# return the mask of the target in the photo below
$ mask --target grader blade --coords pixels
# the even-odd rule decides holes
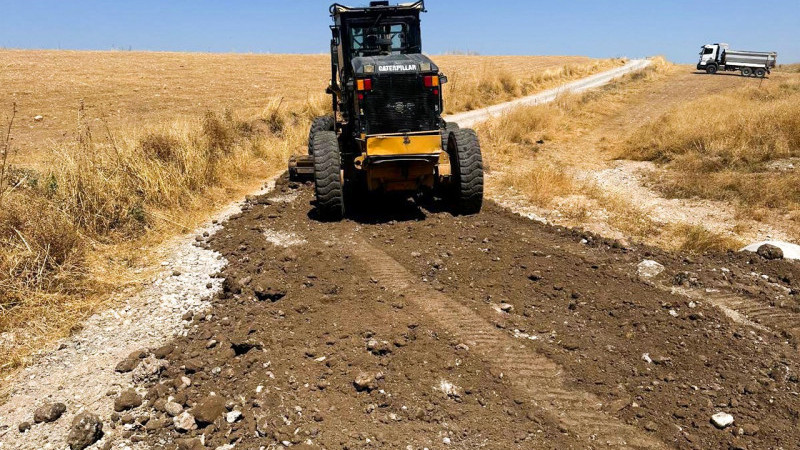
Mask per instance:
[[[314,159],[312,155],[295,155],[290,158],[288,167],[290,180],[304,182],[313,180],[314,174]]]

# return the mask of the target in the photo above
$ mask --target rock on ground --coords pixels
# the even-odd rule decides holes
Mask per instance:
[[[127,389],[121,393],[114,403],[114,410],[118,412],[124,411],[141,406],[142,402],[142,398],[135,390],[131,389]]]
[[[159,375],[168,365],[166,361],[162,359],[158,359],[151,355],[142,360],[132,371],[132,378],[135,383],[149,382],[157,380]]]
[[[745,247],[740,251],[747,251],[757,253],[765,245],[776,247],[781,250],[783,259],[794,260],[800,260],[800,245],[794,244],[789,242],[777,240],[764,241],[756,242]]]
[[[188,412],[185,411],[181,414],[173,418],[173,422],[175,429],[180,432],[184,432],[192,430],[197,428],[196,420],[194,416]]]
[[[42,406],[36,409],[34,413],[34,422],[38,423],[45,422],[47,423],[55,421],[66,411],[66,405],[62,403],[50,403]]]
[[[103,424],[99,417],[93,414],[84,412],[76,416],[73,420],[67,440],[67,444],[70,445],[70,450],[82,450],[90,446],[99,440],[103,435]]]
[[[657,276],[662,273],[665,269],[663,265],[655,261],[651,260],[644,260],[638,264],[637,269],[638,277],[646,279],[653,278]]]
[[[768,244],[764,244],[757,248],[757,254],[765,259],[770,260],[783,259],[784,255],[782,249],[774,245]]]
[[[171,416],[175,417],[179,415],[183,412],[183,406],[173,401],[168,401],[164,406],[164,411]]]
[[[734,423],[734,416],[724,412],[720,412],[715,414],[711,417],[711,421],[713,425],[720,429],[723,429]]]

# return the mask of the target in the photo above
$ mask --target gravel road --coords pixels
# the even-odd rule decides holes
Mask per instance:
[[[625,247],[590,234],[535,223],[490,203],[479,216],[455,217],[433,204],[421,209],[411,202],[367,204],[349,220],[337,224],[314,221],[313,188],[279,182],[280,197],[255,199],[203,245],[227,258],[224,290],[207,313],[195,316],[164,359],[168,364],[158,379],[137,386],[147,392],[145,405],[133,410],[134,424],[120,435],[147,448],[199,445],[201,439],[207,448],[252,448],[311,444],[329,448],[607,448],[790,448],[798,439],[798,330],[779,320],[736,321],[715,305],[715,298],[734,295],[781,317],[798,318],[796,292],[800,270],[792,263],[736,253],[689,258],[645,247]],[[208,405],[217,401],[219,409],[193,429],[179,432],[165,405],[170,400],[192,415],[208,416]],[[711,422],[728,414],[735,420],[721,429]]]

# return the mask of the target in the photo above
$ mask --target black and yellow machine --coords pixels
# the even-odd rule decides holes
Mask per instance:
[[[420,15],[425,10],[424,1],[392,6],[388,1],[372,1],[369,7],[348,7],[335,3],[329,8],[333,19],[331,47],[331,82],[326,92],[332,96],[333,114],[316,118],[310,126],[308,156],[295,156],[289,162],[290,175],[294,178],[313,177],[316,188],[316,206],[320,216],[329,220],[339,220],[345,215],[349,193],[360,191],[405,193],[409,196],[426,191],[445,199],[456,214],[473,214],[480,211],[483,199],[483,165],[479,141],[475,132],[444,121],[442,117],[443,104],[442,85],[448,81],[433,61],[422,53]]]

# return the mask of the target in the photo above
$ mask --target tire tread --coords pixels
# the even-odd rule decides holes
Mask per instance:
[[[335,131],[322,130],[316,132],[313,143],[315,190],[317,202],[317,210],[322,218],[328,220],[340,220],[343,216],[344,211],[343,190],[341,178],[341,158],[338,139]]]
[[[475,214],[481,211],[483,200],[483,188],[484,184],[482,155],[477,134],[471,129],[458,129],[450,131],[448,149],[451,153],[451,159],[453,163],[454,187],[454,206],[457,213],[462,214]]]

